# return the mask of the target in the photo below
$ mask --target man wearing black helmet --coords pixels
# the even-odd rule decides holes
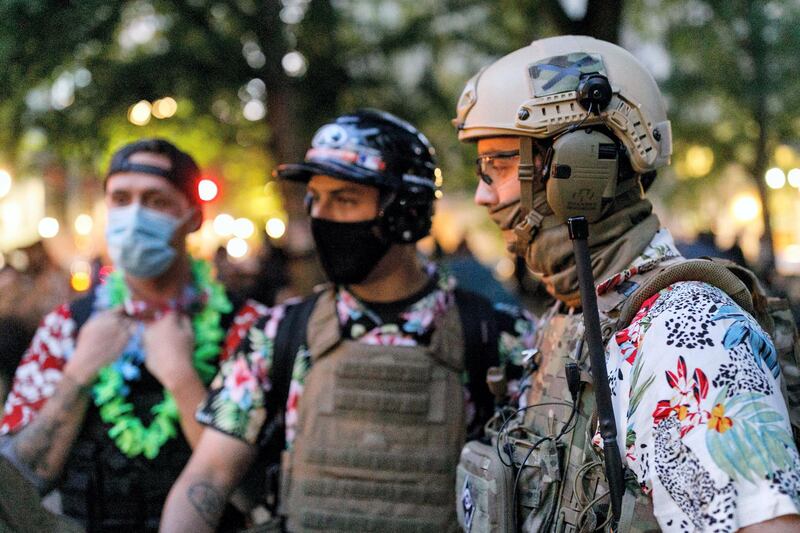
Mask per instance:
[[[256,321],[238,321],[227,342],[239,344],[232,358],[224,364],[197,416],[207,427],[189,464],[170,493],[162,520],[163,531],[207,531],[217,524],[221,507],[260,450],[273,465],[283,451],[279,511],[289,531],[360,531],[453,530],[455,526],[455,471],[461,446],[467,436],[476,436],[492,412],[495,399],[485,382],[488,367],[512,367],[532,340],[532,326],[528,317],[514,308],[501,311],[482,298],[455,289],[452,278],[429,269],[419,262],[413,243],[428,233],[436,190],[433,148],[414,127],[385,112],[361,111],[337,118],[317,131],[303,163],[278,167],[277,176],[307,183],[307,203],[313,235],[331,286],[298,304],[274,307]]]

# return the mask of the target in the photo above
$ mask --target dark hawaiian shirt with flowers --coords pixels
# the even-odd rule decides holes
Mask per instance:
[[[220,372],[212,383],[208,397],[198,410],[197,417],[199,422],[251,444],[256,444],[262,426],[267,416],[267,410],[274,407],[265,404],[267,390],[271,389],[270,372],[273,356],[273,346],[277,331],[286,309],[285,304],[263,309],[258,316],[237,317],[227,339],[228,347],[233,350],[233,356],[223,363]],[[455,280],[452,276],[440,275],[435,287],[400,313],[396,323],[384,323],[378,315],[343,286],[336,289],[336,307],[343,338],[371,345],[394,345],[411,346],[424,345],[429,341],[438,319],[455,304],[454,294]],[[524,350],[533,346],[534,321],[528,313],[516,307],[505,305],[495,305],[494,310],[499,333],[497,339],[500,363],[511,377],[517,375]],[[287,446],[291,446],[295,436],[299,403],[302,397],[304,383],[311,366],[310,356],[306,348],[301,346],[295,360],[285,412]],[[475,387],[481,385],[469,382],[468,371],[464,373],[464,396],[468,426],[482,422],[476,420]],[[512,382],[509,387],[512,397],[516,392],[516,383]]]

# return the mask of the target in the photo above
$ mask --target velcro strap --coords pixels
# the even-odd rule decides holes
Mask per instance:
[[[534,171],[533,150],[533,138],[524,136],[520,138],[520,161],[518,171],[518,177],[520,184],[520,198],[523,209],[533,209],[533,175]]]

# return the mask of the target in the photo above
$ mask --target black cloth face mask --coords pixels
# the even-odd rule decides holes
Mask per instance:
[[[392,243],[378,236],[378,220],[374,219],[361,222],[339,222],[311,217],[311,230],[322,266],[331,282],[338,284],[358,284],[364,280],[390,248]]]

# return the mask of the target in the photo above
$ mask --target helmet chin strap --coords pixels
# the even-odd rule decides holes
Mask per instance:
[[[515,245],[518,252],[524,253],[528,246],[541,228],[549,210],[545,194],[534,195],[534,173],[535,167],[532,137],[524,136],[520,138],[520,160],[518,173],[520,185],[520,199],[521,207],[524,217],[521,222],[514,227]]]

